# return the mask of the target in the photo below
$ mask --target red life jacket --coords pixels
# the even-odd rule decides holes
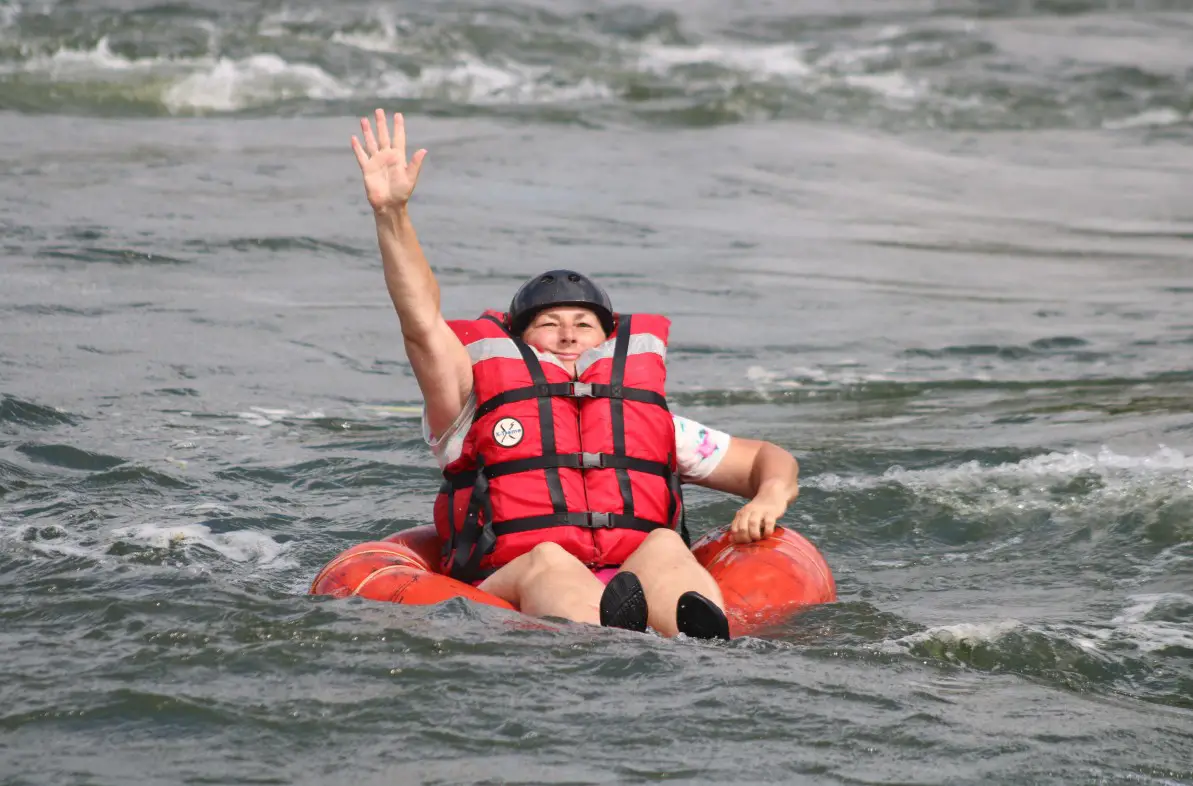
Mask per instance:
[[[603,343],[577,358],[575,379],[551,354],[538,352],[508,331],[504,314],[488,310],[480,319],[448,322],[471,356],[477,412],[463,443],[462,455],[444,468],[444,482],[435,503],[434,520],[444,548],[442,568],[446,574],[469,582],[485,576],[544,541],[557,543],[590,567],[620,565],[651,531],[658,527],[682,528],[683,507],[676,462],[674,424],[665,399],[665,355],[670,323],[665,317],[647,314],[619,315],[614,333]]]

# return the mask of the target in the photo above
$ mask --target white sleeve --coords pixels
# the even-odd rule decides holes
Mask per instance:
[[[476,402],[475,393],[471,393],[466,401],[462,410],[455,420],[439,438],[432,435],[424,405],[422,419],[422,432],[424,440],[430,448],[441,469],[460,457],[464,441],[476,412]]]
[[[681,481],[690,482],[701,480],[708,477],[717,467],[727,452],[731,438],[727,433],[706,427],[689,419],[672,415],[675,427],[677,463]]]

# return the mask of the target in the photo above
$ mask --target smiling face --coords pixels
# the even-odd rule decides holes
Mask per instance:
[[[548,308],[538,313],[521,336],[522,340],[539,351],[552,353],[562,362],[566,369],[574,375],[576,361],[583,351],[599,346],[607,337],[596,314],[591,310],[569,306]]]

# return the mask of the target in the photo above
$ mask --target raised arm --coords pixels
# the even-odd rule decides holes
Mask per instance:
[[[467,350],[447,324],[440,310],[439,286],[421,248],[407,208],[426,154],[426,149],[419,149],[407,162],[404,120],[400,113],[395,113],[392,139],[384,110],[376,109],[376,136],[367,117],[360,120],[364,143],[353,135],[352,147],[361,169],[367,198],[373,209],[386,286],[399,319],[405,348],[426,405],[429,424],[434,435],[441,436],[461,412],[473,386],[471,363]]]
[[[779,518],[786,512],[787,506],[797,498],[799,492],[798,481],[799,468],[796,459],[787,451],[769,442],[733,437],[724,457],[708,477],[696,482],[700,485],[750,499],[737,513],[730,527],[733,542],[746,543],[762,539],[772,534]]]

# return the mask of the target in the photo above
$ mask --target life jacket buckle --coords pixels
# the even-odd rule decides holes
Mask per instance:
[[[604,457],[605,454],[588,452],[583,452],[580,454],[581,458],[580,467],[584,469],[605,468]]]
[[[612,529],[614,526],[612,514],[605,512],[591,512],[589,515],[591,528],[601,528]]]
[[[573,397],[593,397],[592,383],[572,382],[569,395]]]

